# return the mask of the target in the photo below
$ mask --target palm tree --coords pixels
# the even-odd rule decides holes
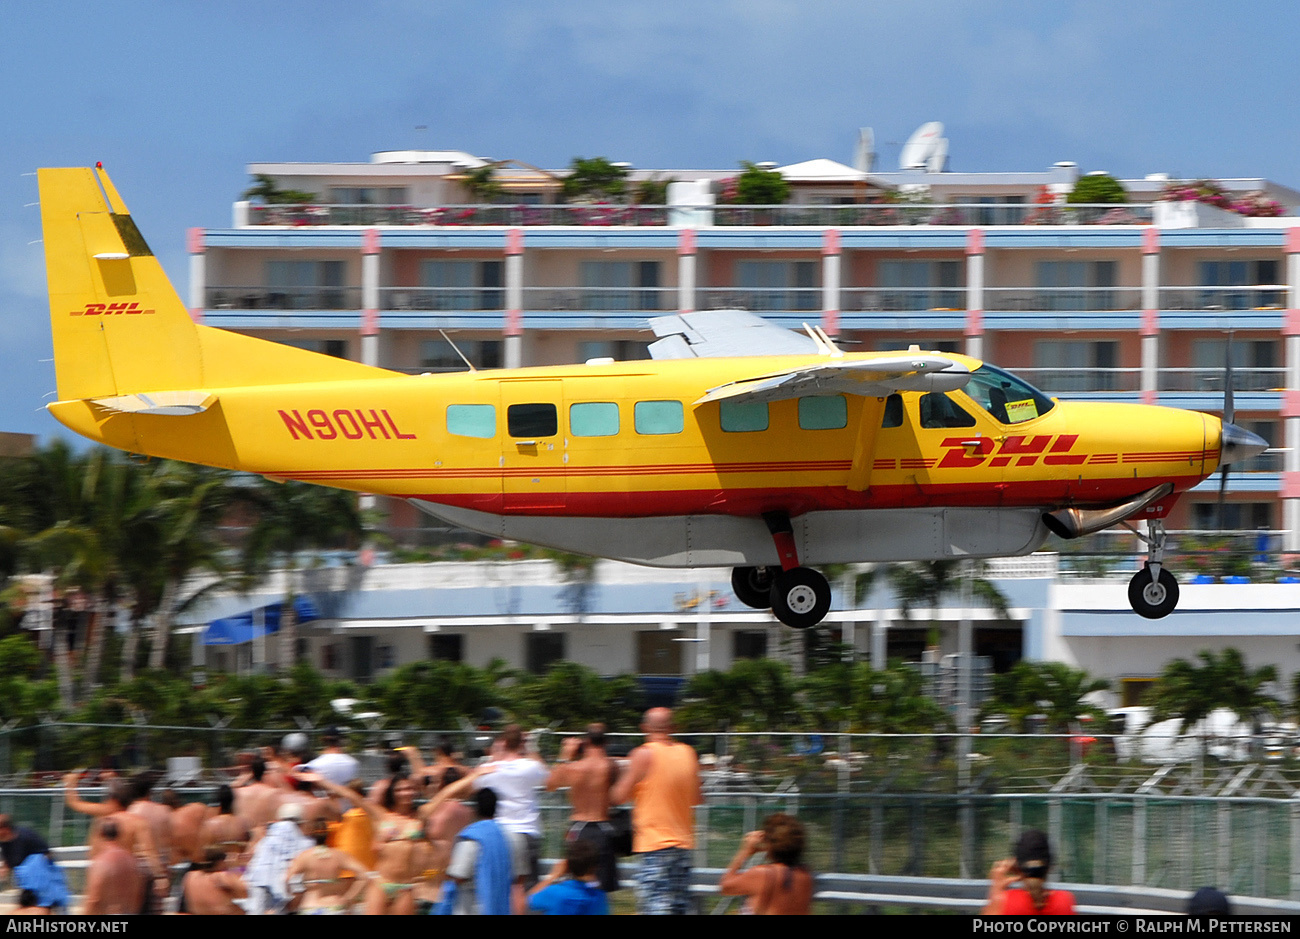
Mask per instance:
[[[961,589],[964,563],[979,563],[959,560],[933,560],[935,561],[891,564],[886,571],[886,577],[905,617],[909,617],[912,610],[919,607],[938,607],[944,597]],[[981,569],[977,566],[969,580],[972,599],[1004,616],[1008,613],[1007,599],[992,582],[979,575]]]
[[[1272,664],[1253,670],[1248,668],[1239,650],[1228,648],[1217,654],[1210,650],[1202,650],[1196,653],[1202,664],[1198,666],[1181,658],[1169,661],[1152,690],[1153,719],[1157,721],[1176,717],[1180,719],[1180,732],[1206,718],[1215,709],[1225,708],[1234,712],[1241,720],[1257,724],[1262,714],[1277,714],[1281,709],[1281,702],[1264,691],[1264,686],[1277,681],[1277,670]]]
[[[219,585],[220,580],[214,580],[187,595],[182,595],[187,580],[195,571],[206,570],[219,576],[227,571],[224,548],[218,537],[219,526],[230,510],[236,496],[227,472],[193,465],[169,462],[161,465],[150,481],[157,498],[157,514],[161,555],[158,573],[163,583],[154,620],[154,641],[150,652],[149,668],[164,668],[171,629],[176,614],[203,594]]]
[[[280,619],[280,667],[287,668],[297,662],[297,620],[294,603],[299,593],[299,555],[306,550],[342,546],[354,541],[364,532],[356,495],[350,492],[294,482],[277,483],[260,477],[257,482],[241,488],[238,496],[250,505],[256,517],[243,549],[243,569],[251,573],[269,574],[270,564],[277,564],[284,575],[285,583]]]
[[[1021,731],[1025,730],[1026,719],[1033,714],[1045,714],[1050,729],[1066,733],[1081,714],[1100,719],[1099,709],[1083,700],[1090,694],[1109,689],[1109,682],[1103,679],[1093,679],[1085,672],[1059,662],[1030,662],[1022,660],[1006,673],[994,677],[994,698],[985,709],[1005,713]]]

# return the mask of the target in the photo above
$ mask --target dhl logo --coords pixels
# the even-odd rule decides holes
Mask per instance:
[[[960,437],[945,438],[941,445],[948,450],[936,468],[967,468],[983,465],[986,461],[990,467],[1005,467],[1014,461],[1016,466],[1032,466],[1041,458],[1045,465],[1078,465],[1087,461],[1087,455],[1070,453],[1079,435],[1036,435],[1032,436],[1010,436],[1003,439],[1000,447],[996,447],[996,440],[985,437],[966,438]],[[998,453],[994,457],[995,446]]]
[[[332,440],[341,437],[351,440],[356,440],[368,435],[370,439],[381,439],[376,430],[386,439],[416,440],[416,434],[402,433],[387,410],[337,409],[329,413],[321,409],[311,409],[304,415],[297,410],[290,411],[278,410],[279,415],[294,440],[304,437],[308,439]]]
[[[131,315],[146,315],[155,313],[155,309],[139,309],[139,302],[122,302],[109,304],[97,303],[89,303],[81,310],[72,310],[69,315],[78,316],[116,315],[122,314]]]

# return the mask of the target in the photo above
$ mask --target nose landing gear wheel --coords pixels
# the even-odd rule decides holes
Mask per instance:
[[[733,568],[731,579],[733,591],[738,599],[747,606],[757,609],[771,609],[771,593],[773,578],[773,568],[760,566]]]
[[[1158,619],[1166,616],[1175,609],[1179,598],[1179,588],[1175,579],[1164,566],[1160,568],[1158,579],[1153,580],[1149,566],[1144,564],[1143,568],[1136,573],[1131,580],[1128,589],[1128,599],[1133,610],[1141,616],[1150,619]]]
[[[799,567],[778,574],[773,582],[770,595],[771,607],[776,618],[788,626],[798,629],[810,628],[820,623],[829,610],[831,602],[830,586],[823,575],[809,568]]]

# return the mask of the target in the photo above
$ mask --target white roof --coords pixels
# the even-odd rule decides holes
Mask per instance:
[[[868,174],[841,163],[825,158],[819,158],[781,167],[776,170],[788,181],[797,182],[846,182],[867,181]]]

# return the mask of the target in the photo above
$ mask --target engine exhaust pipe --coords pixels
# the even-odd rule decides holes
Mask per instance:
[[[1173,483],[1166,482],[1125,502],[1109,508],[1093,509],[1067,508],[1043,514],[1042,519],[1046,527],[1053,533],[1064,539],[1072,539],[1101,531],[1140,511],[1152,503],[1172,493]]]

